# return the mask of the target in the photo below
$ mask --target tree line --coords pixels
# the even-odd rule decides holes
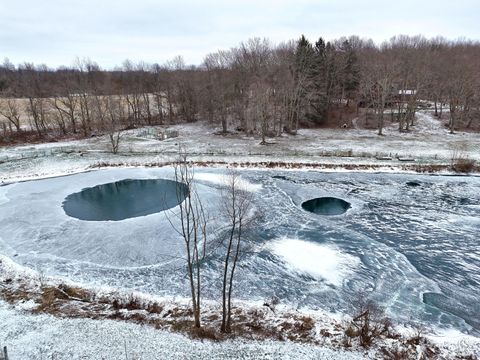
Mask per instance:
[[[0,67],[0,118],[3,122],[3,136],[29,132],[41,138],[52,133],[84,137],[118,128],[131,128],[147,125],[163,125],[206,120],[219,127],[223,134],[233,130],[261,136],[263,144],[268,136],[277,136],[284,132],[295,134],[300,126],[336,126],[354,117],[361,117],[367,126],[376,127],[381,135],[387,113],[398,123],[398,131],[408,131],[413,124],[420,100],[427,100],[433,103],[432,111],[440,118],[447,117],[449,129],[480,128],[480,43],[468,40],[451,41],[441,38],[427,39],[422,36],[397,36],[379,45],[370,40],[353,36],[326,42],[322,37],[313,43],[303,36],[299,39],[273,45],[268,39],[252,38],[229,50],[222,50],[205,56],[203,63],[197,66],[186,66],[181,56],[161,65],[127,61],[112,70],[103,69],[93,61],[77,59],[74,66],[52,69],[46,66],[26,63],[15,66],[6,59]]]

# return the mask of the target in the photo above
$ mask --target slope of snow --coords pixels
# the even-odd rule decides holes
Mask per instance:
[[[72,360],[79,359],[142,359],[146,360],[161,359],[270,359],[325,359],[352,360],[364,358],[359,354],[339,350],[337,351],[317,346],[276,341],[241,341],[241,340],[218,342],[192,340],[184,336],[139,325],[117,321],[107,320],[99,321],[87,319],[62,319],[47,315],[32,315],[16,309],[0,301],[0,344],[7,347],[11,360],[64,359]]]

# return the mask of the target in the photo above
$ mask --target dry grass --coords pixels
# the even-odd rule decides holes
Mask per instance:
[[[316,330],[318,324],[314,318],[297,312],[276,312],[272,317],[272,311],[265,307],[255,308],[233,307],[232,332],[227,334],[220,332],[221,319],[218,310],[210,309],[202,319],[202,328],[195,328],[192,319],[192,312],[188,304],[167,305],[154,301],[148,301],[136,295],[109,297],[97,297],[93,292],[80,287],[63,284],[50,284],[44,280],[41,285],[36,285],[16,279],[6,279],[0,290],[0,297],[12,304],[33,300],[38,305],[30,311],[37,313],[47,313],[57,317],[86,318],[97,320],[107,319],[135,323],[180,333],[195,339],[215,341],[221,341],[233,338],[261,340],[287,340],[300,343],[321,344],[329,343],[332,348],[347,348],[359,343],[365,328],[364,323],[360,326],[353,321],[350,326],[332,322],[329,327]],[[426,359],[435,358],[441,351],[422,336],[417,335],[407,338],[389,335],[385,328],[385,322],[380,322],[380,334],[374,334],[379,339],[388,339],[398,347],[384,347],[384,342],[379,342],[378,349],[382,351],[382,358],[391,359],[411,358],[418,345],[425,349]],[[368,337],[372,336],[372,328],[369,322]]]
[[[163,310],[163,306],[156,302],[154,302],[149,304],[148,304],[146,309],[149,313],[154,314],[161,314]]]
[[[468,157],[467,152],[468,144],[466,143],[455,146],[451,151],[450,165],[452,170],[458,173],[470,173],[476,170],[476,161]]]
[[[60,141],[77,140],[86,138],[80,134],[62,134],[58,131],[52,131],[47,134],[39,135],[36,131],[32,130],[23,130],[20,132],[10,132],[4,133],[0,129],[0,146],[24,145],[25,144],[37,144],[57,142]]]
[[[476,161],[472,159],[468,158],[459,158],[451,166],[453,171],[460,173],[470,173],[474,171],[476,167]]]
[[[79,287],[70,286],[63,284],[59,284],[58,289],[62,291],[71,299],[82,301],[87,301],[91,300],[92,296],[91,292],[88,291]]]
[[[22,284],[18,287],[14,288],[5,286],[1,291],[1,298],[7,302],[11,304],[15,304],[15,303],[28,301],[34,298],[34,296],[31,291],[31,290],[26,287],[26,286]]]
[[[254,162],[236,162],[214,161],[204,161],[202,162],[195,162],[194,165],[198,167],[213,167],[217,166],[243,168],[251,168],[284,169],[313,169],[317,170],[328,169],[343,169],[353,171],[380,171],[387,168],[391,170],[411,171],[412,172],[433,174],[453,170],[451,165],[445,164],[400,164],[396,163],[386,164],[343,164],[321,163],[287,162],[274,161]],[[116,163],[99,162],[89,168],[98,168],[121,167],[129,166],[138,167],[160,167],[171,166],[171,162],[132,163]],[[473,162],[469,171],[471,173],[480,173],[480,166]]]
[[[204,326],[200,328],[193,327],[193,325],[190,329],[189,334],[192,338],[197,339],[215,341],[223,340],[222,339],[217,330],[211,326]]]
[[[57,313],[61,307],[70,302],[80,302],[91,303],[92,294],[84,289],[63,284],[60,284],[56,286],[45,286],[41,287],[39,296],[36,300],[38,307],[34,310],[38,312]]]

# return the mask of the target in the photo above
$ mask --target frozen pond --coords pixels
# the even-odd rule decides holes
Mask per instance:
[[[235,298],[258,300],[276,296],[284,303],[301,307],[318,308],[338,312],[348,312],[351,302],[359,292],[365,292],[387,308],[388,314],[400,322],[421,321],[433,326],[454,327],[463,331],[480,334],[480,178],[414,175],[350,173],[325,173],[313,171],[265,171],[241,170],[242,177],[254,196],[258,222],[247,234],[249,246],[239,265]],[[188,296],[185,277],[178,259],[182,254],[182,242],[170,225],[176,221],[174,206],[169,210],[117,221],[86,221],[68,216],[61,205],[65,198],[84,189],[128,179],[173,180],[173,169],[109,169],[69,176],[14,184],[0,187],[0,252],[45,274],[64,276],[76,281],[133,289],[159,295]],[[210,232],[217,241],[224,233],[225,221],[218,212],[224,170],[197,169],[198,190],[211,218]],[[339,198],[351,206],[345,213],[327,217],[307,211],[301,205],[307,201],[319,198]],[[220,265],[213,257],[206,266],[205,295],[218,298]]]

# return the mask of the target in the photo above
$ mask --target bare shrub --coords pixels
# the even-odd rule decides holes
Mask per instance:
[[[475,168],[476,162],[475,160],[470,158],[466,153],[466,144],[462,144],[454,147],[451,152],[450,163],[451,169],[456,172],[461,173],[468,173],[472,172]]]
[[[198,339],[205,339],[213,341],[215,341],[219,340],[218,336],[214,328],[203,326],[205,327],[196,328],[198,327],[192,327],[190,332],[190,336],[193,338]]]
[[[361,294],[354,302],[355,314],[351,322],[351,326],[346,331],[347,337],[359,337],[360,345],[366,348],[370,347],[380,337],[388,335],[391,331],[391,321],[385,316],[384,309],[374,301],[366,298]]]
[[[122,134],[121,131],[112,131],[110,132],[109,133],[110,147],[113,154],[117,154],[119,150],[120,142]]]
[[[149,304],[148,303],[147,310],[148,312],[154,314],[160,314],[163,310],[163,306],[156,302],[154,302]]]
[[[275,313],[276,307],[279,303],[280,305],[280,299],[275,295],[274,295],[268,299],[265,300],[263,306],[264,306],[268,307],[271,311]]]
[[[90,297],[92,296],[90,292],[84,289],[77,287],[71,286],[64,284],[59,284],[58,289],[64,292],[71,300],[84,301],[88,301],[92,298]]]
[[[407,360],[412,358],[412,356],[411,352],[407,349],[398,346],[392,349],[382,348],[381,351],[385,359],[394,360]]]
[[[452,169],[456,172],[463,173],[469,173],[473,171],[476,163],[474,159],[471,159],[467,157],[468,158],[460,158],[455,161],[452,165]]]
[[[143,303],[140,298],[132,294],[128,297],[126,304],[125,303],[125,308],[128,310],[139,310],[144,309]]]

